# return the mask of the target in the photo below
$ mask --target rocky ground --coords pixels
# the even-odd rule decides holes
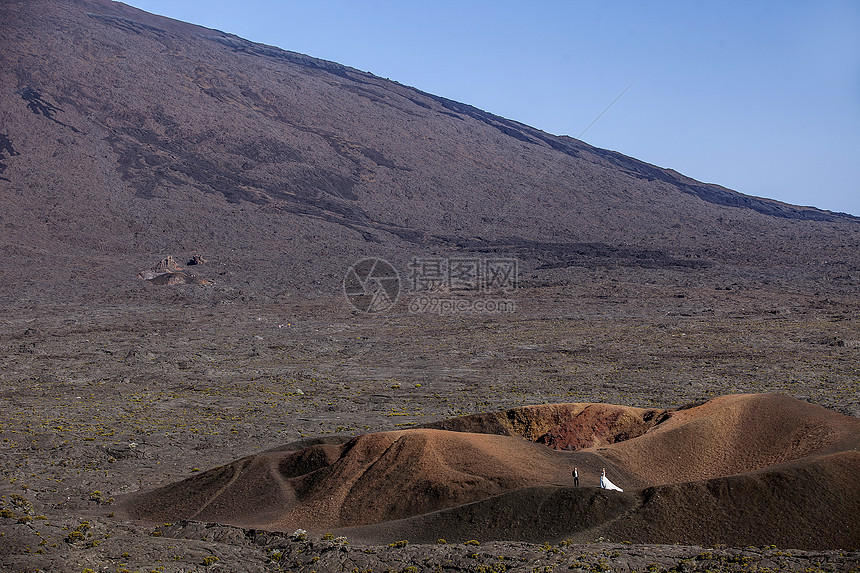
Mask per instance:
[[[122,542],[105,541],[102,570],[128,570],[151,567],[153,556],[166,555],[167,559],[159,560],[154,570],[165,572],[237,570],[253,572],[275,571],[362,572],[485,572],[534,572],[565,571],[603,573],[611,571],[675,572],[684,573],[715,571],[850,571],[857,569],[860,552],[828,552],[790,551],[774,547],[712,548],[611,543],[601,540],[586,544],[530,544],[514,542],[482,543],[475,540],[450,545],[443,539],[432,545],[410,544],[406,539],[382,546],[352,545],[348,539],[329,536],[298,539],[293,535],[246,531],[222,526],[189,523],[170,525],[152,529],[146,557],[142,559],[140,553],[124,551]],[[66,564],[83,568],[90,562],[81,551]]]
[[[535,403],[601,401],[647,407],[673,407],[736,391],[785,393],[854,416],[860,412],[858,359],[860,327],[854,318],[859,299],[843,295],[837,299],[756,289],[675,288],[618,283],[575,287],[524,288],[517,292],[515,313],[456,315],[411,314],[403,305],[380,317],[353,311],[341,296],[242,302],[229,293],[202,286],[148,287],[129,303],[56,307],[30,304],[5,315],[0,326],[3,387],[0,426],[2,433],[0,563],[9,571],[158,570],[342,570],[408,570],[532,570],[537,567],[607,570],[772,568],[842,570],[858,567],[858,555],[849,550],[810,554],[789,549],[749,549],[627,546],[623,544],[553,547],[516,543],[392,547],[346,545],[316,538],[298,542],[277,535],[198,525],[152,529],[112,518],[113,498],[163,485],[256,452],[307,437],[396,429],[458,415]],[[277,548],[283,559],[271,560]]]

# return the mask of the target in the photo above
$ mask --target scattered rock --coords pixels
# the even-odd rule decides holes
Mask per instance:
[[[139,272],[139,278],[146,280],[150,280],[163,274],[179,272],[183,270],[178,264],[172,256],[168,256],[160,261],[150,269]]]
[[[194,274],[185,272],[172,256],[168,256],[157,263],[154,267],[140,272],[137,276],[141,279],[146,280],[152,284],[163,286],[171,286],[187,284],[208,285],[213,284],[210,280],[197,278]],[[196,254],[189,260],[188,265],[198,265],[206,262],[201,255]]]
[[[153,269],[154,271],[163,273],[170,272],[175,272],[183,270],[173,258],[172,256],[168,256],[168,257],[160,261]]]

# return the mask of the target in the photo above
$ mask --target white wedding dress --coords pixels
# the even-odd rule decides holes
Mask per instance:
[[[605,469],[604,469],[601,476],[600,481],[600,488],[609,490],[613,490],[623,492],[623,490],[619,487],[614,484],[606,477],[605,473]]]

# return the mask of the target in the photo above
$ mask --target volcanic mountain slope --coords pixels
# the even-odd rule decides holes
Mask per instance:
[[[129,498],[123,504],[130,517],[150,522],[197,520],[276,530],[302,527],[313,530],[341,530],[356,538],[379,540],[406,536],[417,541],[459,538],[540,540],[572,538],[584,541],[599,537],[640,542],[753,545],[772,544],[801,548],[853,548],[860,539],[860,526],[855,517],[860,509],[860,421],[791,398],[771,395],[736,395],[722,397],[689,409],[664,411],[595,404],[548,405],[448,420],[449,430],[426,428],[363,435],[340,443],[333,439],[315,444],[295,444],[249,457],[158,490]],[[599,445],[575,450],[554,450],[520,437],[547,429],[540,437],[583,431],[589,421],[597,422],[588,439]],[[596,488],[603,467],[625,493],[607,492]],[[582,487],[571,488],[570,471],[579,467]],[[623,431],[604,422],[614,417]],[[628,438],[631,427],[643,430]]]
[[[857,266],[860,223],[850,216],[747,196],[565,137],[554,136],[510,120],[341,65],[255,43],[221,32],[163,18],[108,0],[11,0],[0,3],[0,176],[2,248],[19,297],[64,281],[106,296],[125,288],[140,269],[171,252],[201,252],[231,268],[256,269],[244,286],[271,292],[337,283],[350,263],[369,253],[404,261],[417,253],[503,253],[516,256],[535,278],[558,278],[582,265],[683,272],[730,265],[786,268],[817,261],[826,248],[827,264],[812,274]]]

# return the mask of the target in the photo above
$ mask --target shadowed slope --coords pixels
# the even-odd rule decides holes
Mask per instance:
[[[641,507],[618,520],[596,528],[589,535],[636,542],[711,545],[722,543],[733,546],[755,545],[762,546],[774,544],[779,547],[813,549],[836,548],[855,550],[860,546],[860,454],[854,450],[822,456],[815,456],[757,471],[706,480],[671,484],[649,488],[641,492]]]
[[[518,540],[539,543],[568,539],[578,542],[591,542],[601,537],[617,542],[700,545],[763,546],[774,544],[781,548],[821,549],[832,548],[855,549],[860,547],[860,523],[856,518],[860,509],[860,453],[844,452],[776,468],[709,480],[659,486],[621,494],[588,487],[545,487],[525,488],[462,506],[400,520],[340,530],[351,539],[386,543],[407,537],[410,541],[431,543],[440,537],[454,543],[469,540]]]
[[[472,539],[485,540],[515,540],[538,543],[549,542],[572,538],[582,531],[584,540],[592,542],[591,533],[595,528],[636,509],[640,504],[637,494],[609,492],[592,487],[579,487],[536,486],[521,489],[460,506],[409,518],[364,526],[346,528],[338,532],[352,539],[378,543],[407,539],[411,542],[432,543],[441,538],[453,543]]]

